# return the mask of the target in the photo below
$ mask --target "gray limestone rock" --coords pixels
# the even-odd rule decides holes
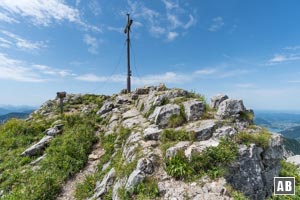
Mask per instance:
[[[50,142],[53,138],[53,136],[50,136],[46,135],[48,136],[44,136],[40,141],[35,144],[31,146],[23,152],[22,151],[21,156],[33,156],[35,155],[44,149]]]
[[[217,127],[217,123],[216,120],[203,120],[199,125],[197,124],[191,124],[185,128],[189,132],[193,132],[195,135],[195,139],[199,141],[203,140],[207,140],[213,136],[213,133]]]
[[[97,182],[96,184],[95,193],[91,199],[97,198],[100,197],[108,191],[113,185],[114,180],[116,175],[116,172],[114,168],[112,168],[105,176],[102,180],[101,182]]]
[[[57,134],[61,134],[63,130],[64,129],[62,129],[64,125],[62,124],[58,124],[53,127],[46,130],[45,131],[44,133],[47,135],[52,136],[56,136]]]
[[[240,115],[240,113],[246,111],[242,100],[227,99],[227,100],[222,101],[219,106],[217,113],[216,112],[216,117],[220,119],[231,118],[238,118]]]
[[[172,115],[179,115],[180,113],[180,108],[178,105],[172,104],[167,104],[167,105],[156,107],[153,113],[149,116],[149,120],[153,122],[161,127],[164,127],[169,124],[168,123],[169,120]]]
[[[128,178],[127,182],[125,186],[126,190],[128,190],[132,188],[143,181],[147,174],[152,174],[154,171],[154,167],[152,161],[147,158],[142,158],[138,160],[136,168],[130,175]]]
[[[215,138],[219,138],[228,136],[232,136],[238,133],[236,129],[230,126],[224,126],[222,127],[221,127],[217,129],[216,130],[213,134],[214,139]]]
[[[140,95],[148,94],[149,92],[149,88],[145,87],[143,88],[136,88],[134,92],[135,94]]]
[[[113,102],[108,101],[106,102],[105,102],[101,108],[99,108],[101,109],[97,111],[97,115],[101,115],[100,116],[109,112],[115,107]]]
[[[228,99],[228,96],[223,94],[219,94],[211,98],[211,108],[215,109],[219,109],[218,108],[220,104],[221,103],[225,100]]]
[[[151,126],[147,128],[144,131],[144,139],[147,140],[159,140],[162,130],[160,129],[156,126]]]
[[[186,157],[190,160],[193,154],[199,154],[208,147],[215,147],[219,145],[219,141],[218,140],[211,139],[207,140],[198,142],[195,142],[187,148],[184,152]]]
[[[202,116],[205,108],[204,107],[204,103],[197,100],[188,100],[190,101],[183,102],[183,104],[186,116],[188,121],[195,121],[201,119]]]
[[[179,142],[174,146],[171,147],[166,150],[166,158],[172,157],[175,156],[178,151],[184,151],[189,147],[190,143],[189,141],[181,141]]]

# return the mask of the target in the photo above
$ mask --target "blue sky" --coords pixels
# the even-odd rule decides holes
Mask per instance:
[[[270,1],[254,0],[250,1],[234,0],[147,0],[141,1],[131,0],[22,0],[0,0],[0,87],[1,93],[0,104],[25,105],[39,105],[48,99],[54,98],[57,91],[66,91],[70,93],[87,93],[108,94],[117,93],[126,86],[126,54],[124,29],[126,22],[126,13],[130,13],[134,21],[132,27],[132,79],[133,88],[148,85],[158,84],[164,82],[169,87],[178,87],[204,94],[207,99],[218,93],[224,93],[233,98],[242,98],[247,107],[255,109],[288,110],[300,110],[300,70],[299,66],[300,60],[300,14],[299,10],[300,2],[296,0],[276,0]]]

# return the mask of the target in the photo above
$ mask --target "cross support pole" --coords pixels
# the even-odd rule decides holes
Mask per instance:
[[[66,96],[66,92],[57,92],[57,98],[61,99],[60,100],[60,106],[61,116],[63,113],[63,100]]]
[[[124,33],[127,34],[127,41],[126,39],[127,43],[127,92],[130,93],[131,91],[131,77],[130,60],[130,28],[133,22],[132,18],[131,20],[130,18],[130,14],[127,14],[127,24],[125,28]]]

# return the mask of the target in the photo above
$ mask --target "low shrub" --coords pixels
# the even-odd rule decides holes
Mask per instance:
[[[251,143],[253,143],[263,148],[267,148],[269,145],[269,144],[271,137],[271,133],[270,133],[265,129],[264,128],[261,132],[257,133],[248,133],[242,132],[238,133],[235,137],[235,140],[240,144],[244,144],[248,145]]]
[[[234,161],[238,153],[238,148],[236,144],[232,141],[228,139],[222,139],[217,147],[209,147],[205,149],[202,153],[196,153],[192,154],[190,162],[185,156],[184,153],[179,151],[175,156],[171,158],[166,160],[166,172],[170,175],[178,179],[186,179],[186,180],[198,178],[205,174],[209,175],[213,179],[221,176],[225,173],[228,166],[232,161]]]
[[[193,132],[188,132],[182,129],[183,130],[166,129],[165,128],[162,132],[160,139],[163,143],[169,142],[172,141],[184,141],[189,140],[187,141],[192,141],[196,138],[195,137]]]
[[[171,157],[166,160],[166,170],[167,174],[176,178],[177,179],[185,179],[191,176],[193,172],[193,168],[191,167],[189,162],[182,151],[178,151],[174,157]]]

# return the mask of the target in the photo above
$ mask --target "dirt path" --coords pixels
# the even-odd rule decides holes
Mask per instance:
[[[97,169],[97,165],[99,161],[99,158],[104,154],[104,150],[101,147],[99,143],[98,143],[93,146],[93,149],[89,157],[88,161],[86,165],[81,171],[76,174],[65,183],[60,194],[57,198],[57,200],[75,200],[74,195],[74,194],[76,187],[77,184],[83,182],[86,176],[90,175],[95,173]]]

